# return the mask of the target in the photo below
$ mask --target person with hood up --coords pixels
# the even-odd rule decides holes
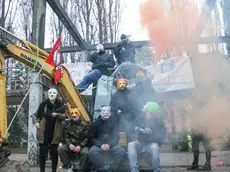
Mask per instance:
[[[163,119],[160,115],[161,115],[160,110],[160,106],[155,102],[149,102],[144,106],[145,118],[142,125],[135,127],[135,131],[137,134],[137,140],[132,142],[128,143],[128,156],[130,168],[131,172],[139,172],[138,160],[138,156],[142,155],[147,153],[151,155],[152,161],[152,167],[154,171],[155,172],[159,172],[161,171],[160,164],[159,147],[163,144],[165,137],[166,131]]]
[[[90,57],[89,61],[93,63],[92,68],[89,72],[83,79],[76,87],[80,93],[84,91],[93,83],[97,82],[100,78],[103,75],[110,76],[110,71],[107,69],[112,68],[115,66],[115,62],[114,61],[113,56],[106,52],[105,53],[104,47],[102,44],[98,44],[96,47],[96,49],[97,51],[93,53]]]
[[[58,94],[57,90],[54,88],[52,88],[48,90],[48,99],[40,103],[39,107],[36,114],[35,126],[37,129],[37,140],[39,144],[40,150],[40,172],[45,172],[46,157],[48,153],[49,149],[51,153],[52,168],[52,172],[56,172],[58,163],[58,155],[57,151],[58,145],[61,142],[63,130],[62,132],[62,121],[67,117],[66,108],[66,107],[62,101],[61,101],[57,98]]]
[[[101,109],[101,113],[99,117],[97,119],[92,125],[91,136],[93,138],[94,146],[92,146],[88,153],[89,159],[93,166],[97,171],[98,172],[117,172],[120,165],[126,153],[124,148],[122,148],[119,144],[119,139],[120,141],[118,126],[116,116],[112,115],[111,115],[109,106],[102,106]],[[110,154],[113,159],[113,163],[109,166],[105,165],[105,160],[103,156],[106,153]]]
[[[90,134],[90,130],[91,128],[90,123],[85,121],[81,119],[80,114],[78,111],[72,111],[70,115],[70,122],[64,129],[64,136],[65,144],[58,148],[58,153],[60,157],[60,159],[63,164],[63,169],[66,169],[66,171],[71,168],[78,171],[79,172],[85,172],[86,169],[88,165],[88,152],[90,144],[90,137],[89,139]],[[74,164],[78,164],[76,169],[75,169]],[[77,163],[75,162],[73,161],[77,161]]]
[[[134,103],[136,102],[136,101],[132,95],[132,92],[129,91],[127,87],[127,80],[124,78],[118,78],[116,82],[117,90],[111,97],[110,106],[111,108],[111,112],[114,114],[118,114],[118,120],[119,128],[121,132],[126,132],[127,140],[128,142],[132,141],[132,137],[133,129],[136,118],[136,111],[134,107],[136,107]]]
[[[117,60],[118,65],[119,65],[125,62],[130,62],[135,63],[135,48],[129,39],[127,35],[123,34],[120,37],[120,42],[116,48],[114,50],[114,54]]]

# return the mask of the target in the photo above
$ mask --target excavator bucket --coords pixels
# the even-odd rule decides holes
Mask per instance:
[[[29,161],[15,161],[7,159],[7,160],[4,164],[0,169],[1,172],[31,172],[28,162]]]
[[[11,154],[11,153],[8,149],[8,144],[4,142],[4,143],[1,144],[0,151],[0,172],[30,172],[30,170],[29,165],[27,161],[15,161],[11,160],[8,158]]]

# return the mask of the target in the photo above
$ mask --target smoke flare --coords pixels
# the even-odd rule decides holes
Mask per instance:
[[[189,45],[190,41],[190,37],[194,31],[194,29],[198,20],[199,13],[195,5],[190,3],[183,0],[170,0],[168,6],[160,0],[148,0],[140,5],[140,20],[141,24],[148,32],[149,38],[154,42],[155,54],[156,52],[155,62],[159,61],[160,57],[166,53],[170,53],[174,51],[178,53],[182,52],[184,48],[186,49]]]

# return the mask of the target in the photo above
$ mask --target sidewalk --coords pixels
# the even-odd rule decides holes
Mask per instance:
[[[160,154],[161,162],[161,166],[166,168],[173,167],[185,167],[190,166],[193,160],[193,154],[189,152],[163,152]],[[224,161],[225,165],[230,167],[230,151],[215,151],[213,152],[212,153],[212,164],[213,164],[220,161]],[[22,161],[26,161],[27,159],[27,154],[13,154],[10,156],[10,160]],[[203,165],[205,162],[205,155],[204,153],[200,153],[200,163],[198,164]],[[47,164],[49,165],[49,161]],[[228,171],[230,172],[230,170]]]

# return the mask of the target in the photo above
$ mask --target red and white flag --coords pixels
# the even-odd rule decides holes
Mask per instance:
[[[61,62],[63,61],[60,49],[61,43],[61,41],[60,36],[55,43],[54,46],[51,51],[49,55],[46,60],[46,62],[54,67],[55,67],[54,78],[54,84],[57,85],[62,76],[62,69]],[[58,63],[56,65],[54,62],[54,60],[55,58]]]
[[[57,85],[62,76],[62,63],[63,59],[61,58],[63,58],[61,54],[60,47],[60,45],[58,49],[59,50],[57,50],[55,55],[57,60],[59,60],[59,61],[56,65],[55,69],[54,80],[55,85]]]
[[[51,51],[49,55],[46,60],[47,63],[54,67],[55,67],[54,58],[55,53],[58,48],[61,49],[59,48],[61,44],[61,40],[59,36],[57,40],[54,45],[54,46]]]

